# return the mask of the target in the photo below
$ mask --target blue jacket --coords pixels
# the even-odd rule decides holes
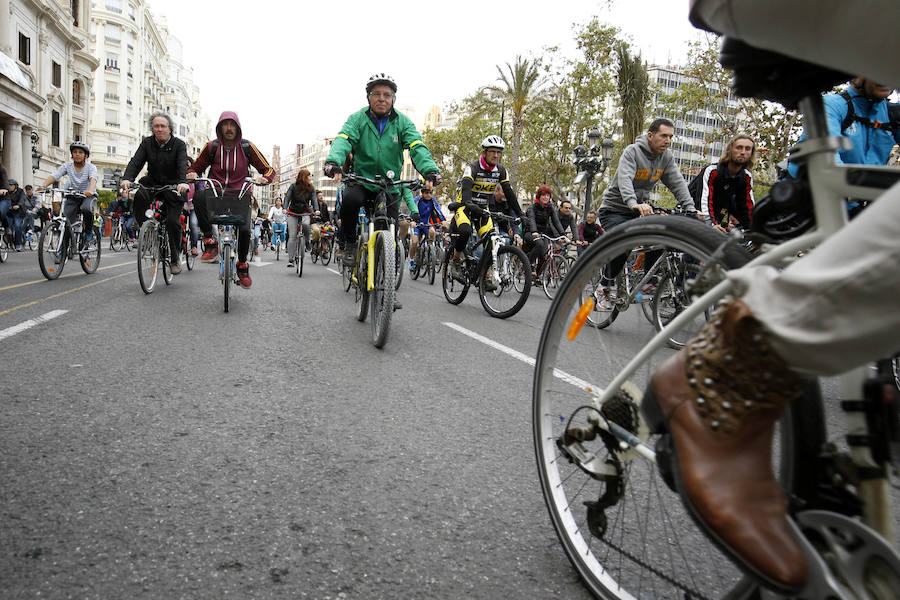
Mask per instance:
[[[833,136],[844,136],[852,141],[852,149],[839,151],[835,161],[839,164],[885,165],[895,144],[900,142],[900,131],[893,133],[886,130],[869,128],[854,120],[843,133],[840,126],[849,113],[846,100],[840,94],[828,94],[823,97],[829,134]],[[856,91],[851,85],[847,88],[857,116],[884,123],[889,121],[887,100],[875,102],[866,98]],[[796,177],[799,168],[793,163],[789,163],[789,171],[792,177]],[[800,140],[806,139],[805,129]]]
[[[419,223],[425,223],[430,224],[443,222],[445,219],[436,201],[433,197],[429,200],[425,200],[422,196],[416,197],[416,199],[419,216]],[[434,216],[434,221],[432,221],[432,216]]]

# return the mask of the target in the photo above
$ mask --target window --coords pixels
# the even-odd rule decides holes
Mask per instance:
[[[107,141],[107,154],[111,155],[115,155],[116,153],[116,140],[111,139]]]
[[[119,44],[121,41],[121,29],[119,25],[114,23],[106,23],[105,28],[105,37],[106,41],[113,43]]]
[[[53,110],[51,116],[51,145],[56,147],[60,147],[60,114],[57,110]]]
[[[79,124],[73,124],[73,141],[78,141],[83,139],[82,126]]]
[[[19,32],[19,61],[26,65],[30,65],[30,38]]]
[[[73,19],[73,25],[78,28],[79,24],[79,0],[70,0],[70,6],[71,12]]]
[[[113,109],[106,109],[105,114],[105,125],[112,127],[119,127],[118,111]]]
[[[110,56],[112,57],[107,57],[106,61],[106,65],[105,69],[108,71],[119,72],[118,63],[118,56]]]
[[[81,105],[81,100],[82,88],[80,80],[73,80],[72,89],[72,101],[74,105]]]
[[[121,0],[105,0],[105,6],[108,11],[120,14],[123,12],[121,4]]]
[[[61,65],[52,60],[52,84],[54,87],[61,88],[62,76],[62,72]]]

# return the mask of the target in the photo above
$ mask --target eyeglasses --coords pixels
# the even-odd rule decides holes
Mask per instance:
[[[369,96],[375,98],[384,98],[389,99],[393,98],[393,93],[389,92],[371,92],[370,91]]]

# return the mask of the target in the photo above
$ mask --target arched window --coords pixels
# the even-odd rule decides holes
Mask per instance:
[[[74,105],[81,105],[82,90],[81,81],[77,80],[73,80],[72,89],[72,101]]]

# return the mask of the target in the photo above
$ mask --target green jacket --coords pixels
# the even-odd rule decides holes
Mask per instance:
[[[365,107],[359,111],[350,115],[333,142],[326,161],[342,165],[349,153],[353,152],[354,171],[363,177],[374,178],[379,175],[386,178],[388,170],[394,171],[396,178],[401,172],[403,161],[403,150],[408,149],[414,166],[423,176],[439,170],[430,152],[422,140],[421,135],[408,117],[392,109],[383,133],[379,135],[377,128],[369,114],[369,108]],[[410,201],[405,197],[413,198],[411,194],[404,194],[404,200]],[[367,185],[368,190],[377,190],[373,186]]]

